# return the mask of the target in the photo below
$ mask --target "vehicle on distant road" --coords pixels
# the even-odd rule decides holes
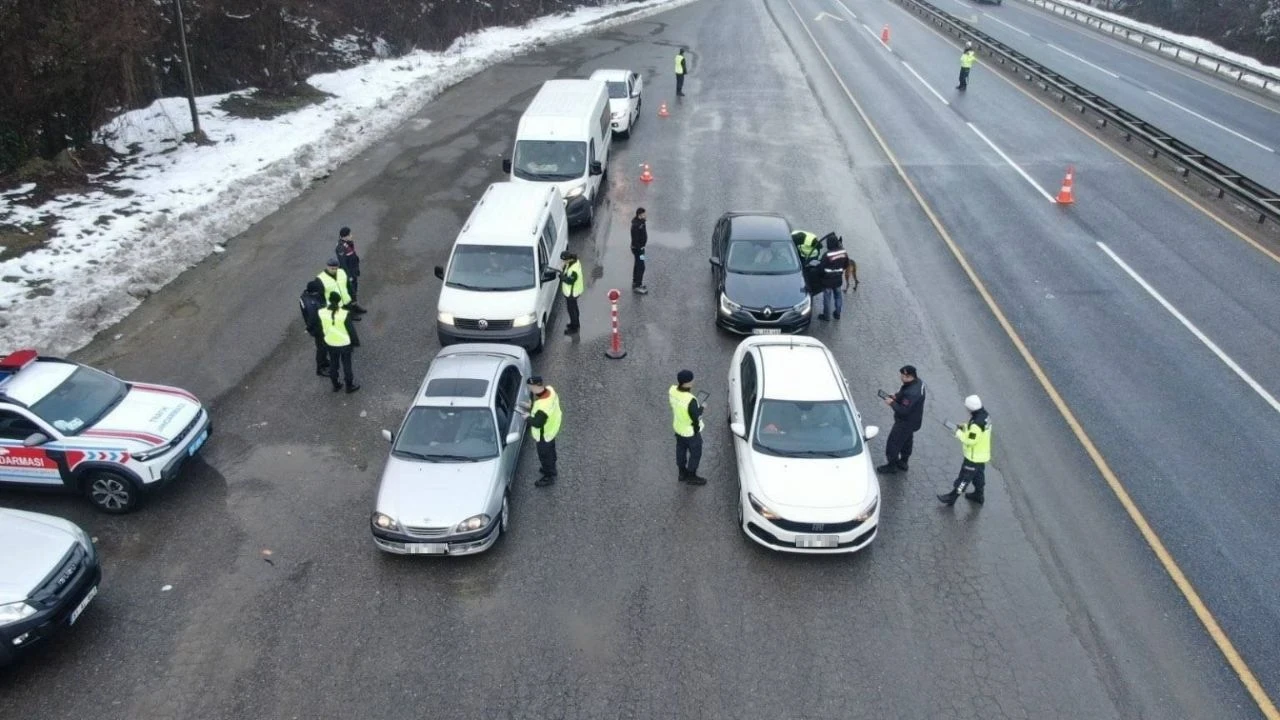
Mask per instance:
[[[639,73],[623,69],[598,69],[591,74],[590,79],[604,81],[607,87],[611,114],[611,128],[616,135],[623,138],[629,138],[634,125],[639,119],[642,102],[643,78]]]
[[[381,550],[398,554],[460,555],[480,553],[490,548],[509,527],[509,497],[523,442],[526,418],[517,409],[532,369],[528,354],[520,347],[495,344],[465,344],[445,348],[434,358],[405,418],[396,432],[382,431],[392,448],[382,474],[371,526],[374,542]]]
[[[8,665],[37,644],[65,628],[75,624],[97,593],[101,572],[96,550],[90,537],[74,523],[50,515],[0,508],[0,666]]]
[[[710,261],[714,278],[717,326],[734,333],[766,335],[803,333],[811,323],[811,299],[806,287],[801,260],[791,237],[791,228],[784,216],[768,213],[731,213],[723,215],[717,222],[712,236]]]
[[[974,2],[982,4],[992,4],[998,6],[1002,4],[1002,0],[971,0]]]
[[[67,489],[84,494],[97,509],[110,513],[125,513],[137,508],[145,492],[173,480],[209,438],[213,427],[208,412],[194,395],[178,388],[118,380],[114,375],[68,360],[38,355],[34,350],[20,350],[0,359],[0,486],[26,486]]]
[[[728,419],[734,446],[739,484],[738,523],[749,539],[773,550],[800,553],[849,553],[870,545],[877,534],[880,504],[880,487],[866,442],[879,434],[876,425],[864,428],[845,379],[828,347],[814,337],[752,337],[742,340],[734,354],[729,371]]]

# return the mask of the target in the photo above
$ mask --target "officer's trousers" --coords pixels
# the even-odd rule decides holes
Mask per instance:
[[[970,68],[962,68],[960,70],[958,88],[962,90],[967,89],[968,79],[970,72]]]
[[[349,346],[328,348],[329,370],[329,376],[335,389],[341,387],[338,380],[339,366],[341,365],[344,383],[348,389],[354,386],[354,379],[352,365],[353,348]]]
[[[676,435],[676,461],[679,469],[690,474],[696,474],[699,465],[702,452],[702,438],[699,433],[689,437]]]
[[[892,465],[906,464],[913,451],[914,432],[908,429],[904,422],[895,422],[891,429],[886,442],[886,458],[888,463]]]
[[[976,494],[982,495],[985,487],[985,463],[978,463],[965,460],[954,483],[953,490],[957,493],[964,492],[967,485],[972,484]]]
[[[566,296],[565,298],[569,321],[566,329],[576,329],[580,327],[579,320],[580,322],[578,298]]]
[[[322,337],[312,335],[315,347],[315,360],[317,373],[328,373],[329,367],[329,350]]]
[[[557,477],[557,453],[554,439],[549,441],[535,441],[537,455],[539,460],[541,475],[552,478]]]
[[[683,87],[685,75],[682,73],[676,73],[676,95],[683,95]]]

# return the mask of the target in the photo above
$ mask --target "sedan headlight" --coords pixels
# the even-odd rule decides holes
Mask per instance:
[[[400,531],[400,526],[397,520],[388,515],[378,512],[374,512],[371,518],[371,522],[373,526],[379,529],[390,531]]]
[[[519,316],[513,319],[512,324],[513,327],[525,327],[534,324],[537,319],[536,313],[530,313],[525,315]]]
[[[37,612],[37,609],[23,601],[0,605],[0,626],[6,625],[20,621],[29,617]]]
[[[878,506],[879,496],[877,495],[868,506],[854,516],[854,520],[860,522],[867,520],[874,514]]]
[[[444,312],[438,312],[437,318],[439,323],[447,325],[454,325],[454,316],[452,313]]]
[[[611,113],[611,120],[618,120],[622,118],[624,113],[620,112],[615,112]]]
[[[811,297],[806,295],[806,297],[799,303],[793,307],[793,310],[803,315],[811,312],[812,303],[811,301]]]
[[[719,300],[719,312],[725,315],[730,315],[736,311],[741,310],[742,306],[728,299],[727,295],[721,293]]]
[[[566,201],[582,195],[585,190],[585,185],[578,185],[571,188],[564,195]]]
[[[135,459],[142,462],[146,462],[165,454],[173,448],[173,441],[158,447],[138,453],[133,453],[131,456]]]
[[[454,531],[456,533],[467,533],[476,531],[482,529],[490,523],[491,518],[486,514],[480,514],[466,519],[457,525]]]
[[[769,520],[776,520],[781,517],[768,508],[752,494],[748,493],[748,499],[752,507],[756,513]]]

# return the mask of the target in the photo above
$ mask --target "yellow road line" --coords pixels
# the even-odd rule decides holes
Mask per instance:
[[[853,94],[791,0],[786,0],[804,30],[870,132],[939,235],[947,246],[998,322],[1091,459],[1163,567],[1187,601],[1250,695],[1268,720],[1280,720],[1280,712],[1155,531],[1144,516],[1043,369],[999,306],[961,250],[907,174],[877,128]]]

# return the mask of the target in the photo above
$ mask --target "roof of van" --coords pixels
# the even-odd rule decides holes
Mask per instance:
[[[547,183],[531,183],[499,182],[491,184],[477,203],[459,235],[458,242],[466,244],[512,245],[528,243],[530,237],[538,231],[537,223],[543,210],[551,200],[555,186]]]
[[[562,117],[579,118],[583,116],[584,109],[589,112],[603,93],[608,100],[603,80],[575,79],[555,79],[544,82],[525,112],[523,117]]]

